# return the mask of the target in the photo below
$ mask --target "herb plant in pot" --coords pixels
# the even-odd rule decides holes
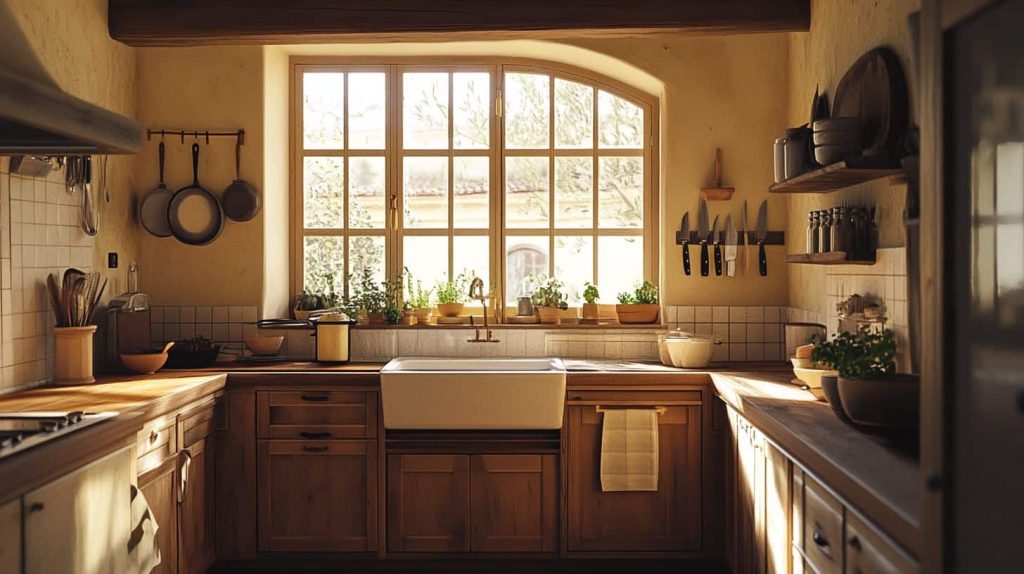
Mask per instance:
[[[464,309],[464,305],[468,297],[468,290],[469,280],[467,274],[464,272],[455,277],[446,281],[439,281],[435,287],[437,306],[439,314],[445,317],[459,317]]]
[[[600,318],[599,308],[597,301],[600,295],[597,287],[589,282],[586,281],[582,296],[585,302],[582,306],[582,318],[586,321],[596,322]]]
[[[350,282],[352,292],[351,305],[358,310],[360,324],[385,324],[385,311],[389,304],[389,299],[385,287],[376,280],[371,269],[365,267],[360,273],[351,275]]]
[[[340,302],[340,298],[334,289],[334,280],[333,276],[329,274],[325,274],[322,278],[322,282],[324,286],[322,290],[310,289],[303,289],[296,298],[293,313],[297,321],[307,321],[313,312],[333,309],[338,306]]]
[[[835,381],[822,378],[822,387],[833,409],[840,418],[865,426],[888,429],[915,428],[918,422],[919,378],[915,375],[897,374],[895,365],[896,347],[895,334],[889,330],[873,331],[869,326],[863,326],[856,333],[842,332],[832,340],[818,344],[812,352],[812,360],[839,372]]]
[[[660,310],[657,287],[648,281],[644,281],[637,285],[633,292],[623,292],[618,294],[619,303],[616,307],[616,312],[620,323],[627,324],[640,324],[653,323],[657,321]]]
[[[406,284],[405,291],[406,304],[412,311],[416,319],[416,324],[429,324],[431,313],[431,300],[433,289],[424,289],[422,281],[414,278],[406,267],[405,274],[405,280]]]
[[[562,282],[554,278],[546,278],[542,276],[528,278],[528,283],[532,285],[531,300],[541,324],[558,324],[562,311],[569,307],[563,292],[564,286]]]

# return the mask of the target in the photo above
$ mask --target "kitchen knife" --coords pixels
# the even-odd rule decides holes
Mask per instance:
[[[765,247],[765,243],[767,236],[767,202],[765,199],[761,205],[758,212],[756,233],[757,237],[759,269],[760,275],[767,276],[767,263]]]
[[[715,273],[719,277],[722,273],[722,256],[720,239],[718,226],[719,224],[719,216],[716,216],[713,222],[711,235],[713,244],[714,263]]]
[[[690,224],[689,221],[689,212],[686,212],[682,218],[680,230],[682,237],[682,262],[684,274],[688,276],[691,275],[691,267],[689,253],[688,249],[689,245]]]
[[[707,206],[706,201],[702,198],[699,203],[698,216],[698,234],[700,238],[701,248],[700,258],[701,276],[708,276],[709,272],[709,266],[708,243],[709,235]]]
[[[748,235],[747,204],[745,200],[742,207],[739,225],[739,238],[738,245],[736,266],[741,273],[745,274],[749,271],[748,264],[750,259],[746,251],[749,244]]]
[[[730,277],[734,277],[736,270],[737,246],[738,238],[731,215],[727,215],[725,226],[725,241],[724,258],[726,265],[726,274]]]

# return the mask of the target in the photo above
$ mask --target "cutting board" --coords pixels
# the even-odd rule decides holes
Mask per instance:
[[[907,84],[901,65],[896,55],[889,49],[880,47],[869,51],[856,61],[841,80],[836,90],[832,110],[832,117],[860,117],[864,124],[864,141],[863,153],[864,157],[888,156],[894,160],[901,154],[897,153],[908,128],[909,117]]]

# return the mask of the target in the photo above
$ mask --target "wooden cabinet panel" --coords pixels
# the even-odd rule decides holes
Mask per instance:
[[[791,503],[791,514],[790,523],[791,527],[792,561],[792,574],[801,574],[805,571],[803,555],[804,479],[804,474],[802,470],[794,465],[792,470]]]
[[[180,453],[181,462],[179,466],[178,552],[179,574],[198,574],[206,571],[215,560],[215,532],[216,528],[215,513],[215,441],[211,436],[190,445]]]
[[[896,547],[894,543],[851,511],[846,512],[845,553],[845,573],[850,574],[910,574],[918,571],[913,560]]]
[[[731,420],[735,442],[734,533],[734,568],[735,572],[752,573],[764,572],[766,565],[764,548],[765,526],[764,502],[766,497],[765,490],[765,459],[763,451],[763,443],[754,427],[742,417],[738,416]]]
[[[791,543],[790,514],[791,510],[790,481],[791,463],[783,452],[770,443],[766,443],[764,451],[766,456],[765,525],[766,571],[771,574],[786,574],[790,573]]]
[[[15,574],[21,571],[22,530],[22,518],[21,497],[0,506],[0,545],[0,572]]]
[[[262,440],[258,444],[259,503],[259,549],[265,551],[312,551],[365,552],[377,550],[377,445],[375,441],[318,441]]]
[[[804,510],[803,547],[807,560],[819,574],[840,574],[843,569],[843,509],[841,503],[812,478],[805,474],[804,479]]]
[[[127,547],[130,530],[130,490],[133,449],[125,448],[66,475],[24,496],[24,561],[26,574],[48,574],[68,572],[79,574],[101,574],[124,572],[127,567]]]
[[[702,468],[701,406],[668,406],[659,418],[659,473],[658,490],[654,492],[602,492],[600,482],[600,461],[602,414],[590,405],[573,405],[568,408],[568,547],[569,551],[701,551]],[[652,394],[648,407],[660,406],[657,394]],[[641,403],[636,408],[644,408],[649,403]]]
[[[389,455],[387,460],[388,470],[388,550],[394,552],[465,552],[470,550],[469,537],[470,512],[469,455],[428,455],[406,454]]]
[[[258,425],[258,438],[319,440],[376,438],[377,429],[377,394],[368,392],[332,391],[261,391],[257,393]]]
[[[512,454],[508,455],[476,455],[471,457],[471,550],[475,552],[555,552],[557,545],[557,512],[558,506],[557,467],[557,455]]]
[[[159,466],[139,476],[138,485],[149,506],[152,516],[158,527],[157,542],[161,557],[161,563],[153,570],[151,574],[177,574],[177,551],[178,547],[177,534],[177,467],[175,458],[168,458]]]
[[[146,423],[137,435],[136,448],[136,454],[138,458],[137,467],[137,472],[140,476],[154,469],[163,465],[165,461],[175,456],[178,450],[176,417],[172,415],[151,420]]]

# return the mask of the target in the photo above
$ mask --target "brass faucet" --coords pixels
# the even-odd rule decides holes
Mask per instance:
[[[484,323],[483,328],[485,337],[481,338],[481,328],[475,328],[475,337],[466,341],[472,343],[496,343],[500,341],[492,337],[492,333],[489,327],[487,309],[486,297],[483,292],[484,286],[482,279],[478,277],[474,277],[470,284],[468,296],[472,299],[479,300],[483,307],[483,313]],[[471,325],[474,325],[473,316],[470,316]]]

